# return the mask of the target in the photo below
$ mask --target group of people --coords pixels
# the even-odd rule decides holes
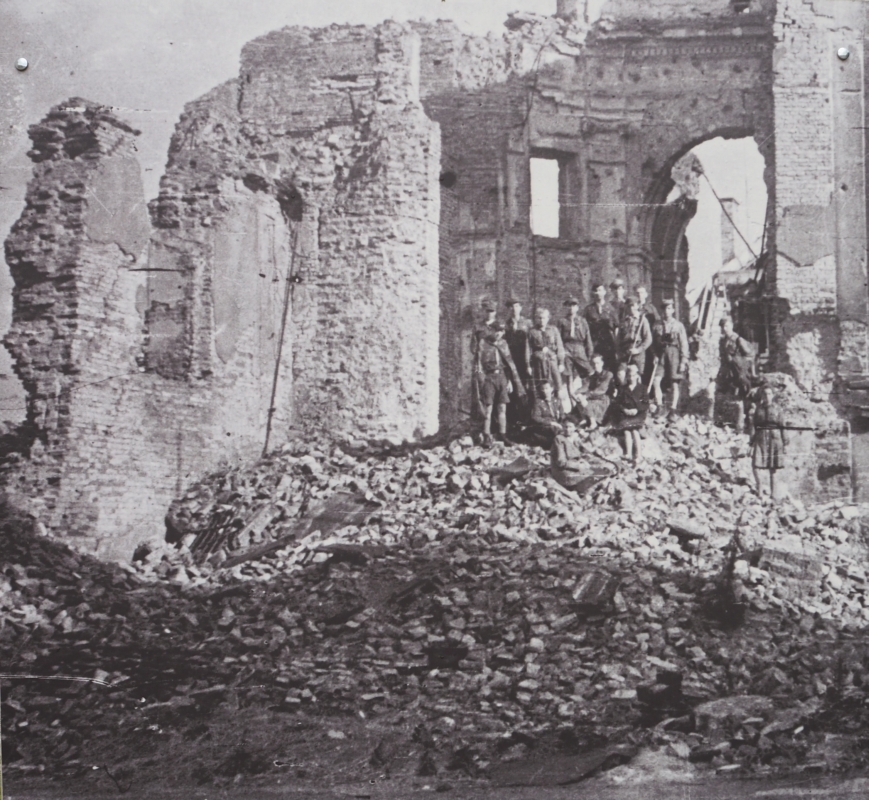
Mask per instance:
[[[668,416],[674,414],[680,400],[680,386],[688,368],[689,346],[686,328],[675,316],[674,300],[665,300],[660,311],[649,302],[645,287],[638,287],[635,297],[626,298],[624,285],[619,279],[610,285],[616,297],[609,303],[604,284],[593,286],[594,300],[582,310],[575,296],[565,300],[565,315],[552,325],[549,309],[537,307],[533,322],[522,316],[522,302],[512,299],[507,302],[508,316],[505,323],[498,321],[495,306],[485,305],[486,319],[475,331],[473,345],[476,395],[483,422],[483,442],[491,443],[493,420],[497,435],[551,448],[561,471],[575,455],[566,451],[564,442],[574,439],[577,424],[593,429],[603,425],[621,436],[625,456],[635,462],[642,456],[641,432],[650,409],[663,408],[664,390],[670,390]],[[743,430],[747,414],[752,432],[752,463],[759,492],[766,493],[766,476],[770,495],[776,495],[775,475],[784,465],[785,429],[775,408],[769,385],[756,372],[753,346],[735,332],[731,318],[720,320],[719,372],[708,388],[712,399],[717,391],[737,398],[737,430]]]
[[[638,287],[635,297],[627,297],[623,281],[612,282],[613,302],[607,300],[607,287],[600,282],[593,287],[594,300],[583,309],[576,296],[566,299],[564,316],[553,325],[549,309],[537,307],[532,322],[522,316],[522,303],[514,298],[507,302],[508,316],[505,323],[498,321],[495,306],[484,306],[487,317],[474,334],[475,387],[483,422],[483,439],[491,442],[493,416],[497,436],[518,433],[544,444],[566,417],[593,428],[605,424],[622,433],[626,456],[633,459],[640,457],[640,431],[651,407],[662,408],[664,390],[670,388],[670,413],[674,413],[679,401],[679,385],[687,370],[689,354],[686,328],[675,316],[674,300],[665,300],[661,313],[649,300],[645,286]]]

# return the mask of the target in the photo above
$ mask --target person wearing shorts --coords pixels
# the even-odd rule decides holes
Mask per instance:
[[[511,390],[515,391],[519,397],[524,397],[525,391],[507,345],[504,339],[504,325],[496,321],[480,340],[476,358],[476,379],[483,420],[483,444],[490,444],[492,440],[491,428],[493,409],[496,415],[498,433],[502,439],[506,436],[506,411]]]
[[[680,397],[680,385],[687,372],[689,352],[688,338],[684,325],[675,318],[675,302],[668,298],[663,305],[664,317],[658,329],[657,353],[658,361],[653,378],[653,395],[655,404],[659,407],[663,407],[663,386],[669,386],[671,393],[669,415],[673,416],[677,410]]]

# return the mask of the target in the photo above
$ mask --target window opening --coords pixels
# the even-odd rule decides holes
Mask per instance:
[[[561,166],[557,158],[531,157],[530,162],[531,184],[531,211],[530,216],[531,230],[534,235],[551,238],[558,238],[560,234],[561,203],[560,202]]]

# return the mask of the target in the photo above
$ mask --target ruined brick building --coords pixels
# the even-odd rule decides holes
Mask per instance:
[[[279,30],[253,41],[242,52],[239,76],[188,105],[177,126],[159,196],[146,206],[135,153],[136,132],[108,110],[78,98],[56,107],[32,130],[34,171],[24,211],[5,244],[15,285],[13,326],[5,341],[28,394],[27,446],[5,466],[6,493],[50,530],[109,556],[125,557],[137,541],[160,535],[168,500],[205,472],[235,458],[250,458],[298,433],[327,429],[341,438],[415,439],[453,424],[469,411],[470,331],[481,299],[503,303],[509,295],[555,307],[567,293],[588,296],[591,282],[619,275],[650,287],[654,299],[683,294],[691,202],[668,202],[674,164],[695,145],[714,137],[754,137],[765,159],[770,213],[764,295],[771,364],[837,413],[805,424],[799,480],[808,494],[822,498],[849,491],[853,477],[849,424],[858,432],[869,381],[867,336],[864,3],[848,0],[610,0],[598,22],[587,26],[572,0],[560,0],[557,16],[511,15],[504,36],[470,37],[448,22]],[[560,211],[558,237],[534,236],[530,226],[529,159],[558,162]]]

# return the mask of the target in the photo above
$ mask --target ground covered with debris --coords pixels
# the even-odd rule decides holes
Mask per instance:
[[[177,545],[140,550],[133,565],[103,564],[31,532],[31,524],[8,513],[0,530],[0,660],[2,681],[3,760],[7,789],[59,778],[108,787],[259,784],[330,785],[395,781],[445,790],[473,780],[506,785],[562,784],[599,774],[616,781],[643,754],[658,753],[676,774],[718,773],[750,776],[847,770],[864,766],[869,705],[869,614],[863,508],[838,502],[816,507],[762,501],[751,486],[747,438],[687,417],[671,423],[650,422],[642,464],[622,464],[614,440],[601,433],[583,434],[588,456],[618,464],[618,472],[575,496],[549,478],[547,452],[513,444],[484,449],[467,438],[434,447],[384,453],[344,445],[292,445],[254,465],[212,476],[173,504],[168,523]]]

